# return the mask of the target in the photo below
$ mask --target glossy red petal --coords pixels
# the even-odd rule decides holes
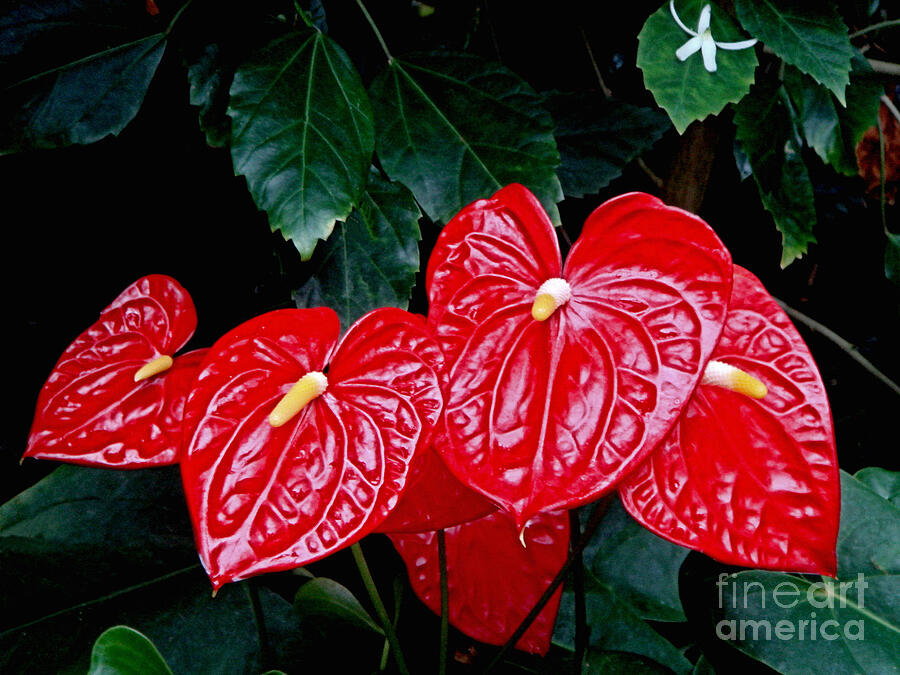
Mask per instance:
[[[446,306],[464,285],[482,275],[493,275],[509,280],[513,286],[536,287],[547,278],[560,275],[561,258],[554,228],[539,202],[527,188],[518,184],[511,184],[495,193],[491,198],[477,201],[466,207],[444,227],[430,256],[426,276],[426,283],[429,299],[429,323],[438,324]],[[494,306],[489,304],[481,310],[488,311]],[[490,292],[483,300],[491,300]]]
[[[175,280],[163,275],[151,275],[140,279],[124,290],[101,314],[98,320],[72,343],[62,355],[40,393],[25,456],[116,468],[136,468],[175,463],[181,442],[180,409],[198,361],[197,355],[178,357],[170,370],[136,383],[133,376],[146,363],[160,356],[171,356],[188,341],[196,326],[196,312],[190,296]]]
[[[564,512],[542,513],[530,521],[524,533],[525,547],[520,543],[515,525],[504,513],[498,512],[480,519],[445,530],[447,558],[450,624],[480,642],[499,645],[506,641],[536,603],[564,563],[568,552],[569,534],[568,514]],[[414,592],[434,613],[441,614],[440,575],[436,532],[389,536],[406,564]],[[561,586],[516,645],[518,649],[543,655],[548,651],[562,591]]]
[[[703,552],[725,563],[761,568],[835,575],[836,568],[835,550],[840,510],[839,480],[831,416],[824,386],[810,352],[786,315],[752,274],[735,266],[734,290],[725,329],[713,358],[734,365],[762,380],[770,392],[759,401],[710,384],[699,386],[678,423],[666,440],[619,486],[624,505],[639,522],[666,539]]]
[[[183,481],[201,558],[214,586],[256,574],[299,566],[323,557],[358,540],[381,522],[397,501],[416,450],[428,441],[434,420],[441,412],[440,379],[432,368],[440,366],[440,352],[419,320],[400,310],[376,310],[355,323],[335,350],[340,322],[331,309],[321,308],[272,312],[246,322],[221,338],[209,351],[186,406],[185,427],[188,439],[182,465]],[[284,394],[305,374],[327,369],[328,389],[282,427],[271,427],[267,417]]]
[[[440,456],[433,448],[427,448],[422,453],[421,466],[409,482],[397,505],[376,531],[387,533],[407,533],[424,532],[447,528],[481,518],[497,510],[495,505],[457,480],[447,468]]]
[[[727,251],[710,228],[696,216],[665,205],[649,195],[631,194],[606,202],[590,216],[562,274],[571,286],[572,298],[543,323],[532,319],[531,306],[543,279],[523,274],[516,279],[504,269],[499,275],[485,263],[480,274],[460,285],[437,314],[428,317],[451,365],[444,422],[439,447],[450,469],[458,478],[513,514],[520,525],[537,512],[572,507],[589,502],[613,488],[665,435],[697,383],[721,330],[731,286],[731,262]],[[509,217],[504,223],[514,241],[528,227]]]

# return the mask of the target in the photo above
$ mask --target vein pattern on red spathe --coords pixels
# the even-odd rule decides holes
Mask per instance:
[[[416,452],[428,442],[442,406],[438,369],[443,367],[441,351],[425,331],[423,321],[397,308],[376,310],[355,323],[335,349],[340,325],[332,309],[274,311],[239,326],[217,342],[202,366],[187,405],[185,426],[189,441],[181,470],[201,557],[215,586],[262,572],[295,567],[323,557],[356,541],[377,526],[395,505]],[[267,417],[281,398],[308,372],[327,370],[328,389],[282,427],[271,427]]]
[[[429,295],[434,306],[428,317],[450,365],[449,388],[440,441],[436,445],[457,477],[515,515],[520,526],[535,512],[585,504],[611,489],[664,436],[694,388],[718,338],[724,318],[731,281],[731,258],[711,229],[695,216],[666,206],[649,195],[629,194],[605,203],[590,216],[562,271],[553,228],[536,199],[522,186],[513,185],[464,209],[442,232],[428,266]],[[542,323],[531,318],[531,305],[542,282],[560,275],[570,283],[573,298]]]
[[[759,378],[768,388],[768,394],[758,401],[719,387],[700,385],[670,436],[619,486],[623,502],[631,514],[652,531],[674,542],[694,548],[726,563],[763,568],[834,575],[836,568],[835,550],[840,508],[839,480],[830,411],[822,379],[808,350],[790,320],[751,273],[736,267],[734,289],[726,326],[713,357]]]

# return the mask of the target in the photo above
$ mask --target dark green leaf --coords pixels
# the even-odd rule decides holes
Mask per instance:
[[[235,71],[223,59],[219,45],[210,42],[193,58],[187,59],[188,77],[190,85],[190,104],[199,107],[199,117],[200,125],[206,136],[208,144],[212,147],[227,147],[230,137],[231,121],[227,114],[229,98],[229,90]]]
[[[674,54],[691,37],[676,24],[667,3],[648,18],[638,37],[637,65],[643,72],[645,86],[649,89],[660,107],[666,110],[679,133],[683,133],[691,122],[719,112],[729,103],[741,100],[753,82],[755,69],[758,62],[753,48],[732,51],[718,50],[716,57],[717,71],[707,72],[699,52],[680,62]],[[710,29],[716,41],[731,42],[746,39],[727,15],[713,4]],[[684,23],[692,29],[696,28],[702,7],[707,4],[706,0],[686,0],[676,3],[676,10]]]
[[[555,224],[560,222],[556,204],[563,197],[555,170],[560,161],[553,133],[552,119],[542,106],[542,99],[520,78],[502,66],[463,54],[434,54],[412,62],[395,60],[372,84],[371,93],[376,114],[377,152],[389,177],[408,186],[431,220],[447,222],[462,208],[476,199],[487,197],[500,188],[512,182],[522,183],[535,193]]]
[[[785,86],[798,113],[799,119],[807,142],[823,160],[845,175],[856,175],[858,171],[855,149],[860,139],[876,118],[882,88],[881,84],[870,76],[871,69],[865,59],[860,56],[854,56],[854,67],[847,92],[847,107],[840,106],[828,91],[794,68],[786,68],[784,80]]]
[[[884,258],[884,266],[886,278],[895,283],[900,285],[900,234],[897,234],[885,231],[886,240]]]
[[[696,663],[692,672],[692,675],[716,675],[715,671],[705,655],[701,655]]]
[[[307,582],[299,589],[294,598],[294,607],[301,619],[313,619],[332,618],[341,620],[361,628],[383,635],[383,630],[366,611],[358,600],[347,588],[335,581],[324,577],[318,577]]]
[[[900,472],[894,472],[879,468],[873,467],[861,469],[853,477],[864,484],[881,497],[889,501],[896,506],[900,508]]]
[[[776,226],[782,234],[782,268],[807,252],[807,245],[816,241],[812,231],[816,220],[813,190],[806,166],[801,155],[802,144],[783,88],[773,89],[756,86],[735,109],[736,137],[748,157],[764,206],[773,216]]]
[[[795,66],[832,91],[841,103],[845,104],[845,88],[849,82],[850,62],[853,52],[847,29],[832,2],[826,1],[811,3],[801,0],[735,0],[735,9],[741,23],[746,30],[763,42],[787,63]]]
[[[624,652],[618,652],[589,650],[584,661],[582,671],[582,675],[666,675],[670,670],[650,660],[637,655]]]
[[[665,115],[656,110],[608,99],[600,94],[579,93],[567,94],[554,92],[545,96],[545,104],[551,113],[556,125],[555,136],[562,162],[558,172],[563,191],[568,196],[579,197],[598,192],[621,174],[626,165],[649,149],[671,126]]]
[[[344,330],[366,313],[376,308],[386,306],[406,308],[419,266],[419,255],[417,243],[420,238],[418,223],[421,214],[412,196],[404,186],[383,180],[375,169],[369,175],[369,183],[358,205],[346,222],[337,226],[335,232],[324,245],[315,273],[294,295],[299,307],[329,306],[338,313]]]
[[[676,673],[689,673],[692,665],[673,645],[642,620],[630,605],[618,598],[615,592],[604,584],[591,580],[585,599],[588,625],[590,632],[589,644],[592,648],[603,651],[618,651],[627,652],[648,658],[671,669]],[[559,646],[570,650],[574,649],[574,594],[570,591],[564,591],[552,641]]]
[[[139,632],[129,627],[120,625],[110,628],[100,635],[93,647],[88,675],[171,675],[172,673],[159,652],[150,640]]]
[[[328,33],[327,19],[325,10],[321,0],[302,0],[299,4],[300,8],[305,12],[307,17],[312,23],[314,27],[324,33]]]
[[[842,472],[841,524],[837,550],[839,567],[837,580],[807,577],[771,572],[744,572],[720,579],[720,601],[722,617],[716,627],[717,634],[751,656],[788,675],[813,672],[828,675],[894,672],[900,660],[900,509],[858,480]]]
[[[229,114],[233,121],[231,150],[235,171],[245,176],[252,196],[258,207],[267,212],[271,228],[292,240],[304,259],[309,259],[319,239],[327,239],[337,221],[346,219],[364,188],[374,145],[371,108],[359,76],[346,53],[332,40],[318,31],[309,29],[281,37],[255,53],[237,69],[230,91]]]
[[[135,116],[143,101],[146,91],[162,57],[166,42],[164,34],[158,34],[91,54],[79,60],[20,81],[7,88],[3,93],[0,105],[0,154],[32,149],[45,149],[95,142],[111,134],[118,135]]]
[[[642,618],[659,621],[686,621],[679,596],[678,583],[680,567],[690,551],[658,537],[632,519],[617,498],[610,505],[601,524],[584,553],[585,563],[599,580],[609,586],[624,601],[629,603]]]

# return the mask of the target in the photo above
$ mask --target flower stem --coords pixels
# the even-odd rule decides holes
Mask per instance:
[[[565,562],[547,588],[520,624],[485,669],[483,675],[487,674],[502,661],[505,656],[516,644],[543,609],[552,596],[565,579],[571,567],[590,541],[605,514],[612,496],[608,495],[598,501],[590,518],[576,545],[571,550]]]
[[[272,653],[259,594],[256,584],[250,580],[244,580],[241,585],[249,601],[257,633],[260,652],[260,664],[263,671],[271,670],[272,664]]]
[[[449,596],[447,563],[445,531],[441,529],[437,531],[438,554],[440,573],[441,611],[439,664],[438,675],[445,675],[446,671],[448,648],[449,616]]]
[[[857,347],[827,327],[808,316],[788,305],[776,297],[776,301],[791,318],[803,324],[813,332],[821,335],[833,343],[872,375],[895,393],[900,395],[900,386],[888,377],[862,355]]]
[[[381,599],[361,548],[358,542],[350,547],[352,553],[366,589],[389,643],[399,671],[403,675],[410,675],[402,653],[396,632]]]
[[[573,585],[575,605],[575,657],[573,665],[573,673],[579,675],[582,671],[582,664],[587,649],[588,633],[586,615],[585,590],[585,583],[582,551],[575,552],[575,548],[581,537],[579,514],[577,509],[569,510],[570,535],[570,544],[574,560],[573,579]]]
[[[900,19],[896,19],[892,20],[887,20],[866,27],[849,34],[848,38],[852,39],[861,36],[870,32],[874,32],[887,27],[900,26]]]
[[[387,58],[389,64],[393,62],[393,58],[377,26],[362,1],[363,0],[356,0],[357,4],[362,12],[373,31]]]

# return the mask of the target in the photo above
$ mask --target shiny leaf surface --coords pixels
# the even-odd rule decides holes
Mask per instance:
[[[553,133],[553,120],[543,107],[541,97],[523,80],[501,65],[484,61],[472,55],[446,53],[423,56],[411,61],[394,60],[386,70],[374,80],[370,90],[376,118],[378,156],[389,177],[408,186],[430,219],[445,223],[470,202],[488,196],[505,184],[516,182],[525,184],[537,195],[554,222],[560,221],[555,204],[564,197],[555,171],[560,161]]]
[[[344,50],[321,32],[310,29],[281,37],[253,55],[237,69],[230,90],[229,114],[232,119],[231,153],[235,171],[245,176],[255,203],[268,214],[270,227],[292,240],[304,259],[309,259],[319,239],[327,239],[337,221],[346,219],[364,188],[374,146],[374,137],[371,107],[358,73]]]
[[[166,35],[158,34],[96,52],[18,82],[6,89],[0,107],[0,154],[35,149],[46,149],[96,142],[111,134],[118,135],[137,114],[142,104],[149,85],[161,61],[166,44]]]
[[[784,312],[751,273],[736,266],[734,289],[725,328],[712,358],[733,365],[765,382],[769,394],[758,400],[713,385],[700,385],[668,438],[619,487],[624,505],[635,518],[658,535],[727,563],[762,568],[835,575],[835,543],[838,532],[840,492],[831,415],[824,386],[808,349]]]
[[[676,51],[691,37],[675,23],[669,8],[669,2],[665,2],[645,23],[638,36],[637,64],[643,74],[645,86],[649,89],[658,105],[667,112],[678,132],[683,133],[690,123],[721,112],[726,105],[741,100],[753,82],[758,61],[753,48],[734,51],[718,50],[715,59],[717,68],[715,72],[707,72],[699,52],[681,62],[675,57]],[[730,42],[746,39],[728,15],[712,3],[710,29],[715,40]],[[674,4],[681,19],[689,28],[696,30],[700,13],[707,0],[680,0]]]
[[[555,135],[562,163],[557,172],[564,192],[568,196],[579,197],[598,192],[621,174],[628,163],[650,149],[671,126],[666,116],[660,111],[609,99],[598,93],[555,93],[545,96],[545,104],[552,114],[556,126]]]
[[[741,24],[754,36],[762,41],[787,63],[797,67],[833,92],[842,106],[846,105],[845,90],[849,82],[850,62],[854,51],[849,39],[847,27],[832,2],[809,3],[798,0],[735,0],[734,6]]]
[[[329,578],[317,577],[306,582],[297,592],[294,599],[294,607],[301,620],[307,619],[317,621],[324,619],[335,618],[372,632],[383,635],[384,631],[364,608],[351,591],[339,583]]]
[[[185,410],[186,454],[180,465],[200,555],[214,586],[260,573],[297,567],[352,544],[378,525],[393,507],[405,484],[415,451],[427,443],[442,406],[439,374],[443,357],[419,318],[398,309],[375,310],[353,325],[336,348],[340,322],[329,308],[272,311],[240,325],[216,342],[202,365]],[[328,388],[283,426],[272,427],[267,418],[281,398],[307,373],[327,369]]]
[[[813,231],[816,219],[813,189],[807,168],[802,156],[802,141],[793,111],[782,88],[756,86],[735,108],[736,137],[747,156],[764,206],[771,213],[777,228],[782,234],[782,249],[781,266],[785,267],[806,253],[808,245],[816,241]]]
[[[159,651],[145,635],[127,626],[121,625],[108,629],[98,637],[93,647],[88,675],[171,675],[171,671]]]
[[[173,356],[190,338],[196,326],[196,311],[189,295],[174,279],[161,275],[151,275],[140,279],[127,288],[101,314],[98,320],[72,343],[60,358],[40,393],[25,456],[120,468],[133,468],[176,463],[180,449],[184,400],[205,350],[199,350],[177,357],[169,370],[139,382],[134,381],[135,373],[144,365],[160,356]]]
[[[519,540],[516,526],[506,515],[499,512],[446,530],[450,623],[465,634],[488,644],[503,644],[538,600],[565,561],[569,542],[568,517],[566,513],[544,513],[534,518],[524,531],[525,547]],[[435,613],[440,614],[440,590],[437,536],[435,532],[389,536],[406,564],[414,592]],[[545,654],[548,649],[561,594],[560,587],[516,645],[518,649],[533,653]]]
[[[298,307],[329,306],[337,312],[344,329],[365,314],[377,308],[388,306],[406,309],[419,266],[418,242],[421,238],[418,222],[421,214],[411,193],[403,185],[385,181],[374,167],[369,174],[369,181],[357,207],[345,222],[337,225],[335,231],[323,246],[322,255],[312,259],[317,264],[312,276],[293,296]]]
[[[638,192],[605,202],[589,218],[562,271],[552,226],[535,199],[523,186],[512,185],[464,210],[442,231],[431,257],[427,277],[431,308],[429,317],[450,365],[450,382],[441,437],[435,444],[455,476],[513,514],[520,527],[536,512],[584,504],[609,490],[666,434],[696,384],[721,330],[731,283],[731,258],[711,229],[698,218]],[[561,275],[571,285],[572,299],[544,322],[533,320],[530,307],[542,282]]]

